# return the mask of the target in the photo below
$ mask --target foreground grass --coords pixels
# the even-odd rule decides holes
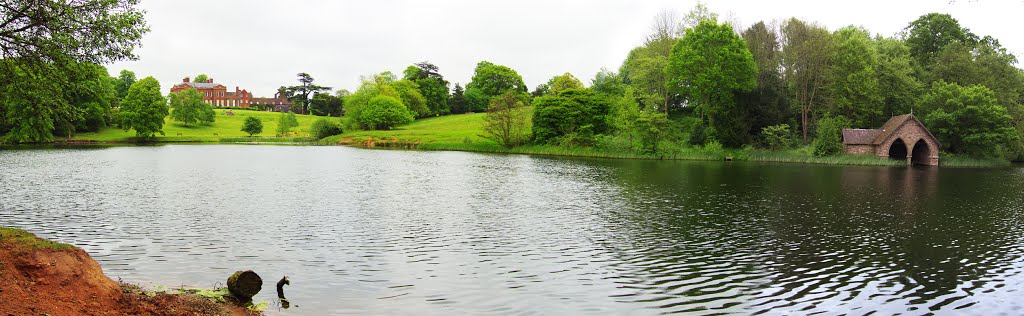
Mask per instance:
[[[15,244],[28,247],[34,250],[46,249],[53,250],[64,250],[73,249],[74,247],[70,245],[44,239],[38,238],[33,234],[23,230],[14,228],[0,227],[0,242],[12,242]]]
[[[218,109],[215,123],[209,126],[203,125],[194,125],[186,126],[167,117],[163,129],[165,135],[158,135],[151,141],[163,142],[285,142],[308,141],[309,127],[319,117],[308,115],[296,115],[299,126],[293,129],[291,135],[279,138],[274,136],[281,113],[243,110],[234,110],[234,115],[226,115],[226,110]],[[95,133],[80,133],[71,138],[72,141],[121,142],[133,142],[137,141],[134,130],[125,131],[116,127],[107,127]],[[241,131],[244,122],[247,117],[257,117],[263,124],[263,133],[250,138],[247,133]]]

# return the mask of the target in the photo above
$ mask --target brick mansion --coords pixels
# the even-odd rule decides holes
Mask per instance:
[[[171,87],[170,92],[173,93],[184,91],[190,88],[195,88],[203,97],[204,102],[215,107],[235,107],[248,108],[256,106],[270,110],[279,111],[288,111],[292,103],[286,98],[278,93],[272,98],[257,98],[253,97],[252,93],[236,86],[234,91],[228,91],[226,86],[222,84],[214,82],[212,78],[202,82],[197,82],[191,81],[189,77],[185,77],[180,84],[178,83]]]

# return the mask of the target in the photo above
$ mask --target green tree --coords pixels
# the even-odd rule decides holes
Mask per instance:
[[[263,127],[262,121],[258,118],[253,116],[248,116],[244,122],[241,131],[249,134],[249,137],[262,133]]]
[[[706,19],[688,32],[673,48],[666,71],[668,76],[668,90],[685,96],[693,104],[700,113],[708,113],[709,124],[719,133],[719,139],[725,146],[738,147],[748,142],[749,122],[746,117],[746,109],[739,109],[734,99],[735,93],[749,91],[756,87],[757,66],[744,40],[735,33],[729,24],[722,24]]]
[[[788,148],[790,145],[791,135],[790,126],[786,124],[780,124],[764,127],[761,131],[761,137],[764,144],[771,150],[778,150]]]
[[[144,138],[151,138],[157,133],[164,135],[162,128],[164,123],[164,119],[168,114],[168,108],[165,99],[161,93],[160,84],[154,77],[146,77],[131,86],[126,96],[122,102],[120,111],[123,130],[135,129],[137,137]]]
[[[843,117],[827,117],[818,121],[816,137],[812,145],[814,155],[820,157],[837,155],[843,152],[842,135],[842,130],[850,126],[850,121]]]
[[[876,38],[876,44],[879,55],[877,71],[879,91],[883,104],[882,116],[893,116],[910,113],[922,91],[923,87],[921,83],[914,75],[914,62],[908,47],[901,41],[889,38]]]
[[[312,97],[310,108],[311,114],[319,116],[341,116],[344,102],[342,98],[328,93],[317,93]]]
[[[428,62],[421,62],[409,67],[404,71],[405,79],[415,82],[419,87],[420,94],[426,99],[426,105],[429,110],[429,115],[443,115],[451,112],[448,103],[449,93],[448,88],[449,82],[445,80],[438,72],[438,67]]]
[[[649,42],[644,46],[635,48],[630,52],[620,68],[619,73],[625,83],[633,88],[644,105],[656,107],[667,113],[670,107],[677,104],[680,98],[670,95],[667,89],[667,83],[666,68],[672,45],[676,41],[672,38],[663,38],[656,41]]]
[[[115,83],[116,95],[118,99],[123,99],[127,94],[128,89],[136,82],[136,76],[134,72],[125,69],[120,71],[119,75],[116,79]]]
[[[581,89],[585,88],[582,82],[581,82],[575,77],[567,72],[563,74],[552,78],[548,81],[547,85],[549,88],[547,94],[551,95],[555,95],[563,91],[571,89]]]
[[[610,110],[609,100],[602,95],[586,89],[570,89],[553,96],[544,96],[533,99],[534,110],[532,131],[536,142],[541,143],[549,143],[560,142],[572,145],[591,145],[594,135],[608,133],[608,117]]]
[[[624,94],[627,87],[624,82],[622,76],[605,68],[602,68],[591,81],[591,88],[593,91],[611,96],[619,96]]]
[[[171,112],[171,118],[177,121],[184,123],[186,126],[199,123],[206,124],[211,124],[215,121],[215,116],[210,116],[209,113],[214,113],[212,106],[203,101],[203,95],[193,88],[190,88],[183,91],[175,93],[171,93],[169,97]]]
[[[529,123],[529,113],[524,109],[526,105],[523,101],[523,94],[510,90],[492,99],[485,117],[484,130],[486,137],[493,140],[503,147],[510,148],[522,144],[526,139],[529,132],[528,121]]]
[[[793,95],[793,102],[800,112],[801,130],[804,142],[808,142],[808,131],[813,120],[814,111],[823,103],[827,92],[831,57],[834,47],[830,32],[822,26],[807,23],[798,19],[792,18],[784,23],[782,27],[783,44],[782,53],[782,65],[785,70],[784,76],[790,91]]]
[[[878,63],[878,53],[867,31],[853,26],[849,26],[836,31],[833,36],[835,51],[830,69],[830,78],[831,105],[829,109],[830,114],[843,116],[851,120],[852,127],[865,128],[876,126],[883,122],[883,101],[878,84],[878,78],[875,70]]]
[[[970,41],[974,35],[962,28],[957,20],[948,14],[934,13],[930,13],[920,17],[908,25],[904,30],[905,40],[910,50],[911,54],[921,65],[925,65],[931,62],[932,57],[949,44],[956,43],[962,44],[966,46],[971,46]]]
[[[454,114],[460,114],[468,112],[468,107],[463,88],[457,83],[456,83],[451,95],[449,102],[450,108],[450,112]]]
[[[481,89],[477,88],[470,88],[465,91],[464,96],[466,102],[467,108],[469,112],[484,112],[487,106],[490,99]]]
[[[207,82],[210,78],[205,74],[198,74],[193,80],[193,82],[204,83],[202,82]]]
[[[144,18],[144,12],[137,7],[139,0],[90,0],[70,1],[48,0],[7,0],[0,8],[0,50],[3,58],[15,58],[22,62],[32,64],[61,61],[89,62],[99,64],[128,59],[135,59],[134,48],[140,45],[142,36],[149,31]]]
[[[482,61],[477,64],[471,81],[466,86],[467,94],[472,90],[478,90],[486,99],[483,104],[472,104],[472,106],[479,106],[473,110],[485,111],[491,97],[500,95],[509,90],[525,93],[529,92],[521,77],[515,70],[506,66],[494,64],[487,61]]]
[[[298,76],[299,85],[287,87],[287,91],[290,96],[289,99],[291,102],[296,103],[301,106],[302,113],[310,113],[309,108],[311,101],[311,97],[314,93],[321,92],[330,91],[331,87],[315,85],[314,80],[308,73],[299,73]]]
[[[289,134],[293,128],[300,126],[296,117],[295,113],[291,112],[286,113],[282,113],[279,117],[276,129],[277,136],[285,136]]]
[[[926,113],[924,122],[940,141],[944,150],[955,153],[981,157],[996,157],[1003,153],[1007,145],[1016,140],[1019,136],[1011,123],[1012,118],[1005,107],[998,104],[994,92],[983,86],[978,85],[963,87],[957,84],[936,81],[921,101],[922,110]]]
[[[396,126],[411,123],[414,119],[412,113],[403,105],[399,99],[385,95],[380,95],[371,99],[359,119],[360,124],[370,129],[377,129],[386,130]]]
[[[737,101],[741,108],[747,109],[749,113],[750,127],[749,134],[754,135],[759,135],[761,130],[766,127],[783,123],[788,123],[795,114],[789,104],[787,87],[781,76],[780,70],[781,56],[781,48],[775,28],[767,25],[763,22],[758,22],[746,30],[741,35],[745,40],[754,60],[758,67],[757,86],[753,91],[737,94]]]
[[[414,81],[403,79],[391,83],[391,87],[395,89],[404,105],[417,117],[426,117],[430,115],[432,111],[428,108],[426,98],[420,93],[418,85]]]

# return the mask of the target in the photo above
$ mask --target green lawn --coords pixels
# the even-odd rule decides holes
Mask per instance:
[[[278,120],[282,113],[241,110],[234,110],[234,115],[230,116],[225,114],[226,110],[218,109],[215,122],[211,126],[199,125],[186,126],[167,117],[163,129],[165,135],[156,135],[156,142],[218,142],[227,140],[234,141],[244,141],[240,138],[249,139],[247,133],[241,131],[244,120],[251,116],[259,118],[263,123],[263,133],[256,135],[255,140],[260,141],[290,140],[299,137],[308,137],[308,130],[310,126],[318,117],[309,115],[296,115],[300,127],[293,129],[292,134],[287,137],[279,138],[275,136]],[[71,139],[76,140],[89,140],[103,142],[130,142],[135,141],[135,134],[133,130],[125,131],[116,127],[109,127],[95,133],[79,133]]]
[[[486,143],[495,144],[492,140],[482,138],[485,113],[451,115],[431,118],[419,119],[409,124],[390,130],[360,131],[347,132],[341,135],[325,139],[325,141],[334,143],[342,140],[359,142],[367,140],[371,137],[377,139],[397,139],[424,144],[429,143],[445,143],[450,144],[473,143]]]

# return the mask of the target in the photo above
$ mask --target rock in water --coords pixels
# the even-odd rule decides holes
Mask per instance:
[[[259,275],[251,270],[244,271],[237,271],[227,279],[227,285],[229,290],[235,297],[244,302],[249,301],[262,289],[262,280]]]

